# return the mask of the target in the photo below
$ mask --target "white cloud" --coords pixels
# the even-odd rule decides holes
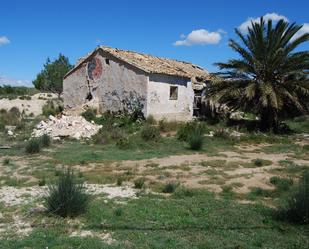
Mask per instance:
[[[226,32],[222,30],[221,29],[217,31],[213,32],[209,32],[209,31],[204,29],[200,29],[198,30],[194,30],[189,34],[187,36],[183,34],[179,37],[182,39],[177,41],[173,44],[176,46],[186,46],[199,45],[218,44],[222,38],[221,34]]]
[[[5,36],[0,36],[0,46],[5,45],[10,43],[10,40]]]
[[[260,17],[256,18],[251,17],[246,20],[248,21],[243,22],[238,28],[239,30],[243,32],[247,32],[249,27],[251,27],[251,22],[256,23],[260,21]],[[263,17],[266,22],[269,20],[275,21],[276,22],[282,19],[286,21],[288,21],[288,18],[282,15],[280,15],[276,13],[268,13],[263,16]]]
[[[309,33],[309,23],[304,23],[302,28],[293,36],[291,40],[293,41],[294,40],[303,35],[307,33]]]

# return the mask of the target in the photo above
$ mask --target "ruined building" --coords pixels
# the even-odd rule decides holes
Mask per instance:
[[[100,46],[92,52],[79,60],[74,68],[64,77],[63,88],[64,103],[66,108],[72,108],[83,105],[88,101],[95,101],[100,112],[110,111],[114,112],[119,111],[126,110],[130,111],[135,108],[140,108],[145,117],[151,115],[156,119],[162,119],[183,121],[192,119],[194,113],[198,113],[198,104],[201,93],[205,85],[209,79],[209,73],[201,67],[185,62],[157,57],[124,50],[116,49],[104,46]]]

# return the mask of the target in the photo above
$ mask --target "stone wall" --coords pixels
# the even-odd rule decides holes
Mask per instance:
[[[64,80],[64,103],[66,108],[70,108],[82,105],[88,102],[89,92],[98,103],[100,112],[111,111],[117,111],[127,109],[131,109],[138,104],[142,108],[145,115],[146,115],[146,105],[148,76],[144,72],[125,63],[109,55],[102,52],[99,52],[86,61],[75,71],[66,78]]]
[[[174,76],[163,75],[159,74],[154,74],[149,77],[148,91],[147,104],[147,115],[152,115],[156,119],[163,119],[171,120],[184,121],[191,120],[193,115],[193,110],[194,92],[191,83],[188,79]],[[178,94],[177,99],[170,99],[170,86],[174,86],[178,87]]]

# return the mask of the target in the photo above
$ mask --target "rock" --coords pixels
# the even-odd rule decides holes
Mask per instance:
[[[7,132],[9,136],[14,136],[14,135],[13,131],[9,130],[7,131],[9,132]]]

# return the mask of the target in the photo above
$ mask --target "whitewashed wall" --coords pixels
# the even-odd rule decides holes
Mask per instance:
[[[191,83],[188,79],[179,77],[159,74],[154,74],[149,76],[148,90],[147,105],[147,115],[152,115],[156,119],[160,120],[161,119],[183,121],[187,121],[192,119],[193,115],[193,110],[194,92]],[[178,100],[170,100],[170,86],[178,86]]]

